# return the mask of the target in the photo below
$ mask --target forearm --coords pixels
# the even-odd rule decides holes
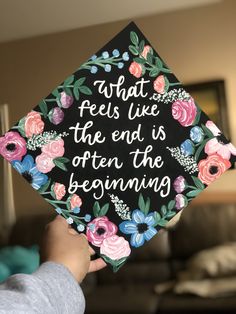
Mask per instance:
[[[71,314],[76,313],[80,314],[84,313],[85,305],[85,301],[83,293],[80,287],[68,269],[62,265],[50,262],[48,262],[41,265],[37,271],[31,275],[18,274],[10,277],[4,284],[0,285],[0,313],[24,313],[69,313]]]

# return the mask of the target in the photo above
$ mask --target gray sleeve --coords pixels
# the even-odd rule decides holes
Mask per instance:
[[[59,263],[47,262],[40,266],[38,270],[31,275],[19,274],[11,276],[4,283],[0,285],[0,313],[18,313],[26,314],[33,313],[42,313],[47,314],[52,313],[60,313],[64,314],[68,313],[73,314],[73,313],[80,314],[84,313],[85,307],[85,299],[81,288],[68,269]]]

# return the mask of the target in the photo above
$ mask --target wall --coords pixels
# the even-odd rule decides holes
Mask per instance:
[[[236,7],[236,0],[226,0],[221,3],[194,9],[135,19],[135,21],[150,41],[183,83],[225,78],[232,141],[236,144],[236,107],[234,103],[236,98],[236,21],[235,17]],[[0,103],[7,102],[10,106],[11,125],[22,117],[68,75],[74,71],[80,64],[101,47],[128,23],[124,21],[81,29],[19,41],[0,44]],[[18,174],[14,173],[15,201],[18,215],[48,210],[48,205],[42,199]],[[222,185],[226,189],[233,189],[234,178],[232,174],[227,174],[209,189],[216,190],[221,189]]]

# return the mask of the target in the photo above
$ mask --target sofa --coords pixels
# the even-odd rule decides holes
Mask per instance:
[[[163,285],[175,281],[179,272],[183,271],[189,258],[199,252],[213,248],[226,243],[236,243],[236,204],[212,204],[191,206],[184,210],[178,222],[166,228],[140,249],[136,250],[125,266],[114,274],[108,267],[96,273],[88,275],[82,284],[86,299],[86,314],[113,313],[139,314],[154,313],[168,314],[181,313],[236,313],[236,293],[220,297],[200,297],[192,293],[186,293],[176,294],[170,289],[163,293],[158,293],[155,288],[158,285]],[[28,246],[38,243],[45,224],[52,219],[53,215],[46,214],[39,216],[29,216],[18,219],[10,234],[8,245],[17,245]]]

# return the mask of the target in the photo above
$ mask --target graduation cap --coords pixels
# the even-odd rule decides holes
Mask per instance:
[[[125,262],[135,249],[141,247],[154,236],[182,209],[186,206],[211,183],[229,169],[236,158],[236,149],[200,108],[134,23],[130,24],[76,70],[74,74],[70,75],[32,110],[0,138],[0,152],[15,168],[75,230],[86,234],[89,243],[100,256],[117,271]]]

